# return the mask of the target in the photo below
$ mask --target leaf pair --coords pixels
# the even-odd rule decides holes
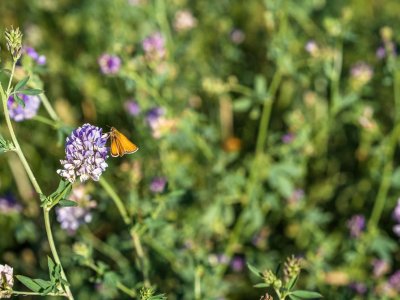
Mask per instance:
[[[15,85],[14,90],[12,93],[16,102],[20,105],[24,107],[25,107],[25,103],[23,99],[19,96],[19,94],[30,95],[38,95],[42,93],[42,90],[38,89],[26,88],[24,90],[24,88],[28,82],[30,77],[28,76],[24,78]]]
[[[42,194],[40,195],[41,203],[41,207],[46,207],[51,208],[57,204],[61,204],[59,205],[65,207],[77,206],[77,203],[74,201],[66,199],[69,195],[72,189],[72,185],[69,181],[60,180],[59,186],[58,187],[55,192],[48,196]]]

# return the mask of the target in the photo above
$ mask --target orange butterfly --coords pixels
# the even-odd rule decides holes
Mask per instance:
[[[135,152],[140,148],[133,143],[124,135],[116,129],[113,127],[111,127],[110,135],[111,141],[111,154],[114,158],[119,156],[121,157],[125,154],[130,154]]]

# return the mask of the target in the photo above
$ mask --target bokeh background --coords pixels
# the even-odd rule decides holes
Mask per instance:
[[[303,258],[303,269],[297,284],[299,288],[318,291],[327,299],[398,299],[400,292],[399,250],[398,243],[400,212],[396,208],[400,190],[399,148],[400,120],[400,71],[397,55],[400,2],[395,0],[363,1],[286,0],[282,1],[96,0],[0,1],[0,22],[2,30],[11,25],[19,27],[24,34],[25,51],[16,77],[29,70],[42,84],[46,95],[64,125],[48,126],[49,116],[42,104],[35,118],[14,124],[21,144],[40,184],[47,193],[54,191],[60,179],[56,172],[64,155],[65,136],[72,129],[88,122],[109,131],[108,126],[115,126],[141,148],[136,154],[106,160],[109,166],[103,175],[122,199],[139,231],[147,259],[150,279],[158,291],[172,299],[259,299],[266,291],[252,287],[257,281],[246,267],[246,261],[261,269],[274,269],[291,254]],[[137,265],[129,232],[109,195],[97,182],[89,181],[82,186],[74,185],[76,199],[94,200],[79,212],[53,213],[52,220],[56,242],[76,299],[129,299],[118,287],[117,282],[138,290],[143,279]],[[38,200],[15,154],[7,153],[0,156],[0,262],[13,266],[15,273],[33,277],[46,277],[49,250]],[[10,67],[10,60],[1,37],[3,67]],[[8,137],[3,117],[0,132]],[[69,220],[80,225],[71,231]],[[88,259],[97,267],[87,266]]]

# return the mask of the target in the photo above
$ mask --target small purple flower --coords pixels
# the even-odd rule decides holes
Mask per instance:
[[[0,289],[4,286],[9,287],[7,288],[12,288],[14,283],[13,274],[13,268],[7,265],[8,264],[2,265],[0,263]]]
[[[34,95],[30,95],[18,94],[18,96],[25,102],[25,107],[18,104],[14,98],[14,96],[10,96],[8,100],[7,105],[11,119],[17,122],[23,121],[24,120],[31,119],[36,115],[38,110],[40,106],[40,100],[39,96]]]
[[[245,39],[245,34],[242,30],[238,29],[233,29],[230,35],[230,38],[233,43],[238,45],[239,44],[243,43],[243,42]]]
[[[397,204],[392,214],[393,219],[398,223],[400,223],[400,197],[397,201]]]
[[[386,56],[386,50],[384,46],[381,46],[377,48],[376,53],[376,57],[381,60],[382,58],[383,60]]]
[[[165,113],[164,109],[161,107],[155,107],[148,111],[146,116],[146,120],[150,127],[154,128],[157,123],[158,123],[160,117],[162,117]]]
[[[292,142],[295,138],[295,135],[292,133],[288,133],[284,135],[283,135],[281,140],[282,140],[283,143],[288,144]]]
[[[365,227],[365,217],[361,215],[355,215],[348,221],[347,225],[350,231],[350,234],[351,236],[356,238],[360,236]]]
[[[0,213],[2,213],[6,214],[16,212],[20,212],[22,209],[21,205],[17,203],[15,199],[10,195],[8,195],[4,197],[0,197]]]
[[[141,110],[137,102],[133,100],[128,100],[124,103],[124,107],[127,112],[132,116],[138,116]]]
[[[287,200],[289,205],[295,205],[299,203],[304,197],[305,193],[303,189],[297,188],[299,189],[295,189],[292,194]]]
[[[393,226],[393,231],[399,238],[400,236],[400,224],[397,224]]]
[[[385,274],[389,271],[389,265],[385,260],[379,259],[374,259],[372,262],[374,278],[375,277],[377,278],[382,276]]]
[[[245,265],[245,259],[241,256],[234,256],[231,261],[230,264],[231,267],[233,271],[238,272],[242,271]]]
[[[121,60],[118,56],[114,55],[107,54],[103,54],[98,58],[98,63],[103,74],[116,74],[120,70],[121,64]]]
[[[154,177],[150,184],[150,191],[154,193],[161,193],[165,190],[167,182],[166,178],[162,177]]]
[[[357,294],[362,295],[366,293],[367,291],[367,287],[364,283],[358,282],[354,282],[350,284],[350,288],[356,292]]]
[[[24,47],[24,53],[29,56],[39,65],[45,65],[46,63],[46,56],[42,55],[39,55],[34,48],[30,47]]]
[[[398,270],[390,276],[388,282],[390,287],[398,291],[400,291],[400,270]]]
[[[106,145],[108,134],[103,134],[101,128],[88,124],[84,124],[84,125],[74,130],[66,140],[65,152],[66,154],[66,159],[60,161],[64,169],[57,170],[57,173],[64,178],[72,183],[73,183],[79,175],[81,182],[88,180],[90,178],[96,181],[98,181],[102,173],[108,166],[105,161],[108,157],[108,149]]]
[[[69,199],[77,202],[78,206],[72,207],[57,207],[56,210],[57,216],[57,220],[61,223],[61,227],[65,230],[71,235],[75,233],[79,226],[86,223],[90,223],[92,219],[92,214],[89,210],[97,206],[96,202],[90,199],[90,196],[86,192],[84,186],[78,186],[72,190],[72,193]]]
[[[144,51],[146,56],[149,60],[160,60],[164,58],[166,54],[165,43],[165,41],[161,33],[157,32],[149,36],[143,40],[142,45]]]

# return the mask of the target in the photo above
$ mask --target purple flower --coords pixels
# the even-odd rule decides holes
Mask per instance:
[[[166,178],[162,177],[154,177],[150,184],[150,188],[151,192],[156,193],[161,193],[165,190],[167,182]]]
[[[389,265],[385,260],[379,259],[375,259],[372,261],[373,271],[374,277],[380,277],[387,273],[389,269]]]
[[[365,217],[361,215],[355,215],[348,221],[347,225],[350,231],[350,234],[351,236],[356,238],[360,236],[365,227]]]
[[[57,170],[57,173],[72,183],[73,183],[79,175],[81,183],[91,178],[95,181],[98,181],[102,173],[108,166],[105,161],[108,157],[108,149],[106,145],[108,134],[103,134],[101,128],[88,124],[84,124],[83,126],[76,129],[71,134],[66,140],[65,152],[66,154],[66,159],[60,161],[64,169]]]
[[[10,116],[14,121],[19,122],[24,120],[31,119],[35,116],[36,116],[38,110],[40,106],[40,99],[38,96],[30,95],[18,94],[19,97],[24,101],[25,105],[25,108],[21,105],[20,105],[15,101],[14,96],[10,96],[7,103],[8,108]]]
[[[393,219],[398,223],[400,223],[400,197],[397,201],[397,204],[392,214]]]
[[[231,267],[233,271],[238,272],[242,271],[245,265],[245,259],[241,256],[234,256],[231,261],[230,264]]]
[[[98,63],[103,74],[116,74],[120,70],[121,64],[121,60],[118,56],[114,55],[107,54],[103,54],[98,58]]]
[[[0,213],[8,214],[9,213],[16,212],[20,212],[22,209],[21,205],[19,205],[11,195],[7,195],[9,196],[1,197],[0,198]]]
[[[394,233],[399,237],[400,237],[400,224],[397,224],[392,227],[394,228],[392,228]]]
[[[282,139],[282,142],[286,144],[290,143],[294,140],[295,136],[293,133],[288,133],[284,135],[283,134],[281,141]]]
[[[13,284],[14,284],[13,273],[13,268],[7,265],[8,264],[2,265],[0,263],[0,291],[4,285],[5,286],[11,288],[12,288]]]
[[[149,125],[149,126],[153,128],[158,122],[159,118],[163,116],[165,113],[164,109],[160,107],[155,107],[148,111],[146,117],[147,122]]]
[[[141,110],[137,102],[133,100],[129,100],[124,103],[125,110],[132,116],[138,116]]]
[[[376,57],[381,60],[382,59],[386,57],[386,50],[384,46],[381,46],[377,48],[376,53]]]
[[[144,51],[146,56],[149,60],[160,60],[164,58],[166,54],[165,43],[165,41],[161,33],[157,32],[149,36],[143,40],[142,45]]]
[[[358,282],[354,282],[350,284],[350,288],[356,292],[358,294],[362,295],[366,293],[367,291],[367,287],[364,283]]]
[[[235,44],[241,44],[245,39],[245,34],[242,30],[238,29],[235,29],[231,32],[230,37],[231,41]]]
[[[70,199],[77,202],[78,206],[72,207],[57,207],[56,210],[57,216],[57,220],[61,223],[61,227],[65,230],[71,235],[75,233],[79,226],[85,223],[90,223],[92,219],[92,214],[89,210],[97,206],[96,202],[90,199],[90,196],[86,192],[84,186],[79,186],[74,188],[70,197]]]
[[[34,48],[30,47],[24,47],[24,53],[31,57],[38,65],[45,65],[46,63],[46,56],[42,55],[39,55]]]
[[[388,281],[390,287],[398,291],[400,291],[400,269],[390,276],[390,277]]]

